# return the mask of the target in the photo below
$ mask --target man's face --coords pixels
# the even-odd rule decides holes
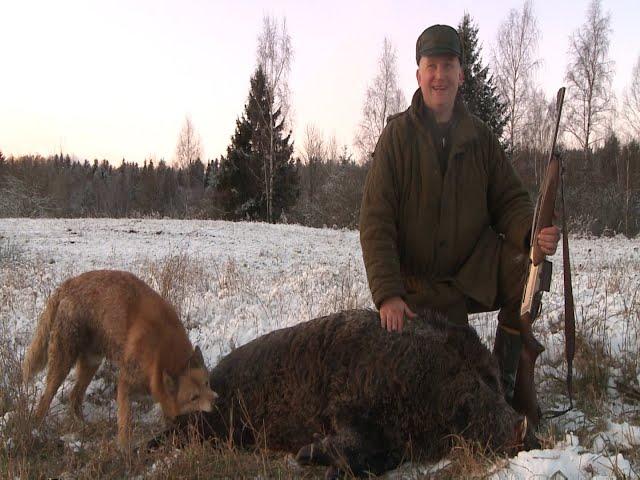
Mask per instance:
[[[458,57],[454,55],[437,55],[433,56],[422,56],[420,60],[417,72],[417,80],[426,106],[433,110],[438,120],[448,121],[452,112],[456,97],[457,91],[463,80],[463,72]]]

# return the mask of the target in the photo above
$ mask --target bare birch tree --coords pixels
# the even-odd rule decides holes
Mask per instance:
[[[621,115],[627,135],[633,140],[640,141],[640,56],[639,56],[633,69],[630,83],[625,89],[623,93],[622,108]],[[631,155],[632,144],[630,143],[627,150],[624,155],[624,168],[625,176],[622,184],[625,194],[624,200],[625,208],[624,216],[625,222],[625,233],[629,236],[631,232],[630,227],[630,221],[631,200],[633,192],[638,189],[636,181],[635,189],[632,186],[631,175],[632,169],[632,153]]]
[[[507,111],[509,119],[505,127],[505,136],[510,146],[516,150],[521,146],[523,133],[526,129],[527,100],[532,90],[534,73],[541,63],[537,56],[537,51],[540,32],[533,10],[531,0],[525,0],[521,10],[511,9],[507,17],[499,27],[496,39],[496,43],[493,53],[493,58],[498,91],[507,105]]]
[[[263,171],[267,204],[267,219],[270,223],[274,221],[273,215],[274,179],[275,175],[274,166],[275,146],[274,117],[278,111],[285,125],[290,125],[289,112],[290,108],[289,97],[290,93],[288,79],[293,53],[291,38],[288,34],[285,17],[280,24],[273,16],[263,16],[263,29],[258,38],[257,62],[262,68],[267,80],[267,87],[269,99],[270,111],[265,113],[266,122],[269,126],[270,146],[267,156],[263,161]]]
[[[568,83],[568,93],[566,129],[570,132],[586,155],[590,152],[592,146],[604,139],[609,114],[613,111],[612,83],[614,64],[609,58],[610,15],[602,13],[601,0],[592,0],[588,10],[586,22],[571,35],[569,53],[571,58],[565,77]]]
[[[321,131],[313,124],[306,124],[303,140],[303,146],[301,154],[302,158],[307,164],[314,160],[324,160],[326,155],[327,146]]]
[[[337,140],[335,134],[332,134],[326,143],[325,158],[326,162],[331,163],[338,163],[338,159],[340,154]]]
[[[621,115],[625,125],[628,135],[636,140],[640,140],[640,55],[632,71],[631,81],[625,90],[623,94],[622,108]]]
[[[189,116],[187,115],[179,136],[177,144],[174,164],[179,168],[185,169],[192,165],[197,159],[202,157],[202,148],[201,139],[195,130],[195,129]]]
[[[406,108],[406,100],[398,85],[397,58],[396,50],[389,39],[385,37],[383,44],[383,49],[378,61],[378,72],[372,83],[367,89],[362,111],[362,118],[357,130],[354,142],[361,155],[362,159],[366,161],[372,155],[379,137],[385,126],[388,117]]]

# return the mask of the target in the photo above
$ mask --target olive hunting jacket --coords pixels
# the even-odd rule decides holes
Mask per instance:
[[[418,88],[408,109],[390,119],[379,139],[365,185],[360,214],[360,236],[364,262],[373,299],[378,308],[385,299],[395,296],[403,297],[409,304],[447,308],[467,296],[487,306],[493,305],[497,289],[498,260],[503,239],[511,243],[524,253],[528,251],[528,239],[533,213],[532,202],[516,172],[505,156],[497,138],[482,121],[469,113],[461,100],[456,102],[449,138],[451,143],[443,177],[427,119],[428,112]]]

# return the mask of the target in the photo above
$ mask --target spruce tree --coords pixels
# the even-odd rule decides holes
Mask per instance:
[[[231,219],[267,220],[267,183],[270,178],[272,164],[274,173],[273,190],[273,220],[280,218],[284,210],[293,205],[298,195],[298,177],[292,157],[293,146],[290,142],[291,131],[285,136],[280,110],[276,111],[272,118],[272,128],[269,128],[269,115],[272,105],[267,89],[266,78],[262,69],[258,67],[250,82],[251,87],[244,113],[236,122],[236,128],[225,157],[221,158],[218,176],[217,195],[227,217]],[[275,154],[273,162],[269,161],[271,134],[272,129]]]
[[[464,80],[459,92],[470,112],[478,117],[488,125],[498,138],[502,138],[503,131],[508,119],[506,104],[500,100],[493,77],[489,72],[488,66],[482,66],[481,49],[478,43],[478,28],[474,23],[469,13],[465,13],[458,27],[458,31],[463,49],[463,66]]]

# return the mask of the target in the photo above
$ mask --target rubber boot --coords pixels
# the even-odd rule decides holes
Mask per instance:
[[[519,360],[522,349],[522,342],[520,333],[514,330],[498,325],[496,332],[493,354],[496,356],[500,369],[505,398],[510,405],[513,405],[514,390],[515,386]]]

